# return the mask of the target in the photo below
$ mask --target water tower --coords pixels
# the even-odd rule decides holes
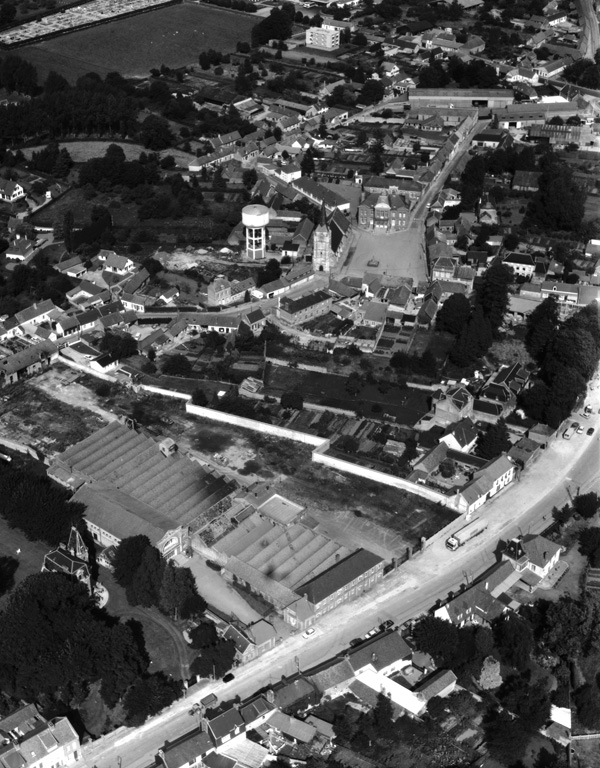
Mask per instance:
[[[266,206],[258,204],[252,204],[243,208],[242,213],[242,222],[245,229],[246,237],[246,254],[248,259],[255,260],[261,260],[266,258],[267,237],[266,232],[266,228],[269,222],[269,210]]]

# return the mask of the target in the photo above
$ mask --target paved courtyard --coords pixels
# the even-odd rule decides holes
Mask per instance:
[[[353,238],[348,255],[337,271],[338,276],[362,276],[366,270],[383,274],[413,278],[416,283],[427,278],[423,231],[421,224],[416,224],[406,231],[384,234],[377,234],[373,232],[356,229],[353,234]],[[378,261],[378,266],[368,266],[368,261]]]

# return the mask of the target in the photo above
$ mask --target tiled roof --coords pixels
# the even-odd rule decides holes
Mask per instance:
[[[311,604],[316,605],[330,595],[349,584],[356,578],[361,576],[375,566],[382,562],[382,558],[364,549],[360,549],[322,573],[296,590],[297,594],[307,597]]]

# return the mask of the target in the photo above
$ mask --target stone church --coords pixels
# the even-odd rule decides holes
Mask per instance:
[[[313,271],[332,272],[346,253],[350,243],[350,237],[352,229],[350,221],[337,207],[330,215],[322,204],[319,222],[314,231],[313,238]]]

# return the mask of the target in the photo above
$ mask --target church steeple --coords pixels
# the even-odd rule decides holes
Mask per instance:
[[[327,217],[327,213],[326,208],[324,202],[322,202],[319,220],[318,227],[328,229]]]

